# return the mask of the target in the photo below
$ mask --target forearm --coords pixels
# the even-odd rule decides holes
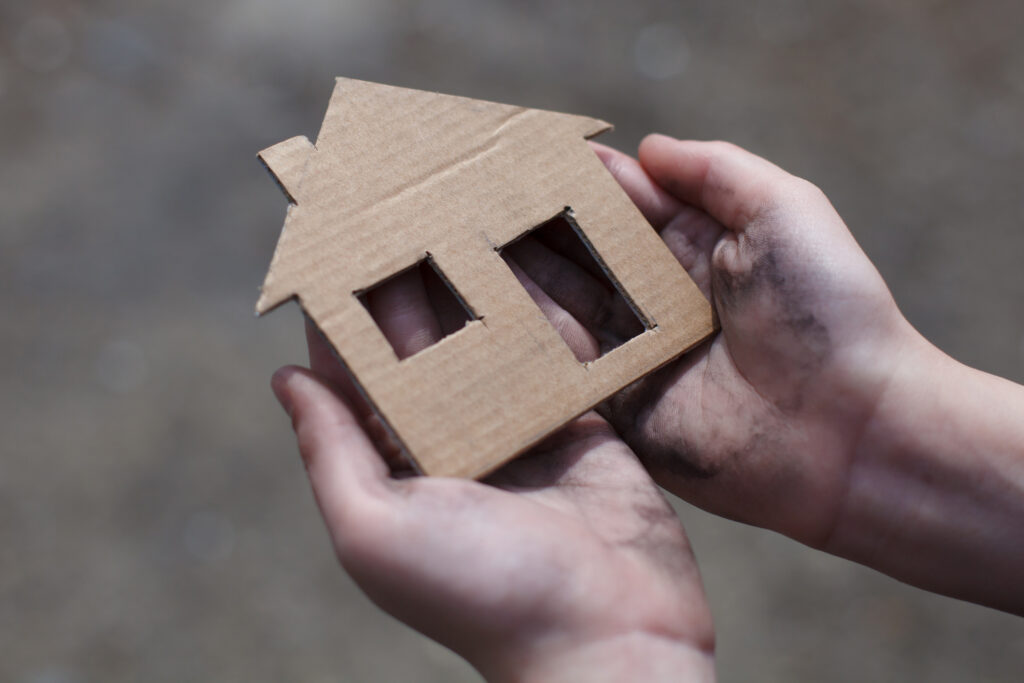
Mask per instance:
[[[489,670],[485,667],[478,667],[490,683],[568,683],[577,681],[591,683],[615,683],[629,681],[678,681],[707,683],[715,680],[714,661],[710,645],[706,648],[672,639],[645,633],[636,633],[614,637],[533,657],[523,661],[507,663],[498,670]]]
[[[835,530],[825,549],[867,565],[922,588],[1024,615],[1024,504],[1024,387],[961,365],[923,342],[907,354],[867,427],[852,460],[848,490]]]

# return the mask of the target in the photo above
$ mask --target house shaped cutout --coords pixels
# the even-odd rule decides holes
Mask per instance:
[[[330,342],[359,387],[415,466],[425,474],[480,478],[617,391],[689,349],[713,331],[711,306],[585,141],[611,127],[595,119],[339,78],[315,145],[303,137],[289,139],[259,154],[290,200],[287,217],[256,307],[260,315],[293,298]],[[645,324],[644,332],[594,361],[581,364],[503,260],[499,250],[540,225],[569,211],[578,233]],[[473,314],[466,326],[424,350],[400,360],[360,299],[361,294],[427,259]]]

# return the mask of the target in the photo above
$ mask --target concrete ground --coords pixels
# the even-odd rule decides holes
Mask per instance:
[[[273,368],[305,359],[299,312],[291,306],[257,322],[251,310],[284,214],[285,202],[253,157],[257,150],[294,134],[315,134],[336,74],[598,116],[618,125],[606,142],[631,151],[646,131],[735,141],[822,185],[883,274],[909,319],[939,346],[968,364],[1024,381],[1024,192],[1024,49],[1024,4],[1012,1],[725,2],[714,0],[561,3],[448,0],[436,2],[213,0],[208,2],[3,0],[0,9],[0,294],[0,680],[18,683],[161,681],[475,681],[462,661],[378,612],[338,569],[312,503],[288,425],[266,386]],[[1024,670],[1024,620],[932,595],[762,531],[713,518],[680,502],[679,509],[696,547],[717,622],[721,679],[775,681],[1019,681]]]

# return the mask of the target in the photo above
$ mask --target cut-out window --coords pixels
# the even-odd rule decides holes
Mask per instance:
[[[366,290],[355,293],[374,320],[400,360],[411,356],[459,330],[476,316],[429,256],[416,264]]]
[[[573,219],[571,209],[567,210],[502,248],[500,254],[581,363],[592,361],[644,332],[650,326],[586,239]]]

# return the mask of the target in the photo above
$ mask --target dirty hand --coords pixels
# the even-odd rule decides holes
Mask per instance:
[[[922,587],[1016,611],[1024,610],[1024,594],[1015,578],[1024,567],[1024,475],[1024,391],[1016,385],[964,367],[930,346],[903,318],[883,281],[822,192],[816,187],[733,145],[650,136],[640,145],[639,161],[597,144],[595,150],[713,304],[722,330],[694,351],[617,395],[600,409],[661,485],[712,512],[784,533],[803,542],[864,563]],[[572,255],[535,243],[520,250],[518,274],[528,288],[543,288],[550,296],[534,297],[579,354],[592,354],[620,323],[610,307],[584,302],[595,288],[567,286],[578,269]],[[980,564],[990,568],[984,579],[975,570]]]
[[[596,413],[580,418],[527,455],[496,472],[485,483],[447,478],[393,476],[363,426],[369,409],[359,401],[347,376],[315,329],[307,329],[313,372],[294,367],[281,368],[273,379],[273,389],[291,418],[312,487],[342,565],[372,600],[392,615],[463,656],[490,680],[713,680],[713,627],[695,562],[679,519],[630,450]],[[393,339],[418,346],[429,346],[437,332],[437,321],[416,320],[430,309],[400,304],[422,298],[421,283],[396,280],[386,293],[370,306],[384,306],[382,325]]]
[[[824,543],[835,526],[855,445],[912,333],[882,281],[824,195],[816,187],[729,143],[686,142],[652,135],[641,144],[639,162],[603,146],[596,151],[713,304],[722,330],[691,354],[614,397],[603,412],[663,485],[713,512],[780,531],[812,545]]]

